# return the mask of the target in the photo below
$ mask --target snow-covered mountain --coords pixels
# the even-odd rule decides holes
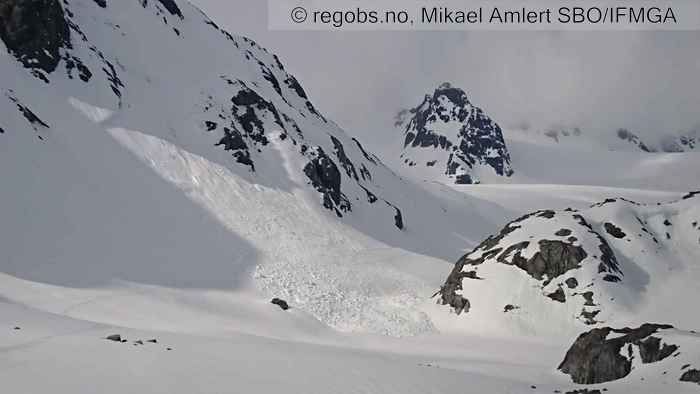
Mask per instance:
[[[402,165],[409,168],[408,172],[419,172],[425,179],[443,180],[447,183],[466,184],[480,183],[482,172],[494,173],[500,176],[507,177],[513,174],[510,157],[500,126],[479,108],[471,103],[464,91],[447,83],[443,83],[430,95],[426,95],[421,104],[413,109],[401,111],[396,117],[395,126],[403,130],[404,136],[403,151],[400,156]]]
[[[646,204],[624,199],[608,199],[587,209],[541,210],[527,214],[507,224],[500,232],[489,237],[472,251],[460,258],[439,293],[439,303],[450,306],[455,315],[454,323],[481,330],[487,323],[490,329],[514,333],[519,332],[546,333],[554,335],[564,332],[578,332],[587,326],[606,325],[637,325],[649,321],[669,323],[681,327],[699,327],[699,315],[678,313],[678,300],[696,299],[700,294],[700,289],[692,284],[700,280],[697,262],[700,257],[700,193],[688,193],[677,201]]]
[[[372,181],[373,172],[380,164],[357,142],[347,137],[318,113],[295,78],[288,74],[277,58],[248,39],[230,36],[197,11],[184,12],[171,0],[161,1],[120,4],[101,1],[65,2],[52,1],[32,2],[12,1],[4,2],[6,19],[3,40],[10,52],[35,78],[68,98],[112,111],[119,110],[119,116],[142,123],[129,125],[143,131],[145,122],[155,123],[150,118],[161,119],[161,124],[152,128],[187,146],[192,141],[205,140],[234,157],[239,172],[253,174],[284,170],[277,145],[283,146],[296,161],[310,186],[318,192],[324,206],[340,217],[361,205],[373,205],[373,210],[386,212],[390,224],[403,229],[401,210],[381,196]],[[8,133],[16,134],[29,127],[36,128],[37,136],[46,138],[57,122],[31,102],[34,91],[6,86],[4,108],[16,106],[16,111],[5,109]],[[217,44],[229,54],[212,58],[210,46]],[[136,21],[128,23],[122,19],[125,14],[135,15]],[[185,61],[175,61],[183,55],[183,48],[187,48]],[[212,41],[209,37],[220,35],[220,40]]]
[[[493,393],[548,392],[578,389],[571,377],[557,370],[573,340],[585,330],[603,329],[602,345],[629,331],[604,329],[654,320],[679,327],[652,334],[682,348],[682,357],[648,365],[628,356],[635,369],[624,382],[606,387],[657,393],[671,386],[676,393],[697,390],[678,379],[679,369],[692,380],[698,365],[675,365],[695,358],[690,330],[698,326],[697,315],[686,311],[697,296],[698,196],[685,191],[700,183],[697,154],[649,154],[636,151],[600,153],[502,130],[458,89],[443,84],[417,108],[405,113],[406,143],[400,177],[370,144],[356,140],[318,111],[298,79],[289,73],[278,57],[247,38],[230,34],[185,0],[0,0],[0,179],[0,355],[0,381],[16,392],[89,392],[99,385],[105,393],[143,392],[166,393],[253,391],[262,393],[299,392],[448,393],[467,386]],[[454,306],[438,305],[429,297],[444,283],[440,299]],[[590,205],[614,194],[623,198]],[[487,237],[520,215],[499,234]],[[455,268],[453,261],[473,249]],[[671,364],[674,376],[661,374]]]
[[[2,223],[0,242],[4,255],[1,271],[18,278],[55,285],[95,287],[121,281],[152,285],[233,290],[254,287],[261,297],[283,296],[329,325],[348,331],[370,331],[403,335],[432,329],[427,316],[414,310],[430,287],[403,268],[355,262],[356,256],[393,255],[385,250],[396,247],[404,260],[418,259],[419,253],[438,266],[458,255],[465,239],[477,239],[505,217],[503,211],[488,203],[435,187],[428,191],[398,177],[364,146],[318,112],[295,77],[288,73],[278,58],[249,39],[228,34],[196,8],[183,1],[12,0],[2,2],[4,52],[0,60],[2,78],[0,101],[0,173],[9,183],[0,191]],[[465,229],[464,222],[483,224]]]
[[[664,152],[694,152],[700,150],[700,129],[697,128],[690,131],[678,133],[677,135],[668,135],[661,138],[660,145],[660,150]]]
[[[533,139],[544,139],[565,146],[576,146],[594,149],[622,152],[671,153],[693,152],[698,148],[698,131],[694,130],[672,134],[665,134],[658,138],[643,137],[627,128],[620,128],[609,133],[589,133],[578,127],[568,127],[558,126],[556,127],[549,127],[543,130],[521,128],[513,130],[518,133],[522,133]]]

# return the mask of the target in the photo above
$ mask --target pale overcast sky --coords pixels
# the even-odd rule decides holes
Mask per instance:
[[[581,126],[584,130],[604,131],[627,127],[641,134],[663,133],[696,127],[700,124],[700,32],[380,32],[280,32],[267,30],[266,0],[192,0],[216,22],[233,33],[248,36],[280,56],[287,69],[298,78],[317,107],[352,134],[376,144],[386,144],[399,138],[400,133],[392,129],[391,120],[398,109],[416,105],[441,82],[448,81],[464,89],[472,100],[505,127],[525,123],[542,127],[557,124]]]

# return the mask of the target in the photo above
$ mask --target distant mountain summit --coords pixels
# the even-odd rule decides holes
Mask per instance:
[[[405,137],[401,161],[404,166],[422,168],[429,178],[445,178],[457,184],[465,184],[480,183],[482,175],[489,172],[501,176],[511,176],[513,172],[509,153],[504,140],[500,126],[479,108],[471,103],[463,90],[455,87],[448,83],[443,83],[430,95],[426,95],[422,103],[414,109],[401,111],[396,117],[395,125],[403,129]]]

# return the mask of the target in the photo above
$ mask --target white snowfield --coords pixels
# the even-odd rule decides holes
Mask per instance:
[[[0,55],[0,180],[0,380],[4,391],[16,393],[277,393],[528,393],[581,388],[555,369],[579,331],[550,331],[549,306],[543,306],[525,331],[453,314],[432,299],[459,258],[511,220],[535,209],[585,208],[610,196],[650,203],[675,200],[700,183],[700,155],[602,152],[553,146],[505,137],[513,158],[514,177],[479,186],[448,186],[414,174],[398,175],[371,153],[371,141],[358,143],[315,111],[274,56],[246,38],[227,35],[191,4],[176,0],[183,18],[169,12],[162,1],[108,1],[105,9],[92,0],[74,0],[65,5],[85,38],[72,29],[72,49],[63,52],[80,58],[93,74],[89,82],[83,82],[61,61],[44,83],[1,47]],[[664,319],[658,323],[690,324],[694,298],[698,297],[698,238],[685,218],[664,245],[672,261],[643,260],[653,294],[635,286],[643,316]],[[697,392],[697,385],[679,382],[675,372],[662,375],[663,364],[639,365],[627,379],[597,386],[613,392]],[[353,209],[342,211],[342,199],[324,208],[324,197],[304,172],[320,149],[334,161],[340,174],[340,191]],[[253,169],[220,144],[225,126],[245,130],[246,109],[252,111],[252,131],[244,136]],[[527,277],[503,277],[504,285],[526,286]],[[287,312],[269,302],[276,296],[292,306]],[[684,215],[700,217],[697,205],[684,208]],[[234,98],[245,100],[260,97],[254,104],[231,105]],[[690,348],[683,359],[699,360],[700,353]],[[20,105],[42,120],[31,122]],[[119,333],[126,343],[104,339]],[[255,141],[260,127],[268,142]],[[401,211],[402,229],[395,220],[396,210]],[[684,269],[666,270],[681,261]],[[633,324],[634,312],[623,321]]]

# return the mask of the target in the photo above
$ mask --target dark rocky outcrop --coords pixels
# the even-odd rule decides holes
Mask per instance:
[[[564,274],[569,271],[580,267],[580,262],[587,257],[585,250],[581,247],[559,241],[545,240],[540,240],[538,244],[540,248],[538,252],[531,258],[527,260],[517,255],[510,262],[528,273],[532,277],[539,280],[554,278]]]
[[[277,298],[273,298],[271,301],[271,303],[277,305],[283,310],[287,310],[290,308],[287,302],[284,300]]]
[[[250,157],[250,154],[248,146],[245,142],[241,133],[236,129],[225,127],[223,136],[215,146],[223,146],[226,151],[233,151],[233,155],[239,163],[250,166],[252,170],[255,170],[254,164]]]
[[[457,291],[461,291],[463,289],[462,280],[466,278],[471,279],[481,279],[476,275],[476,271],[462,272],[463,264],[461,266],[458,262],[453,269],[446,282],[435,295],[441,295],[437,302],[442,305],[450,305],[458,315],[464,312],[468,312],[471,306],[469,300],[458,294]]]
[[[584,309],[580,312],[579,318],[584,324],[589,325],[593,325],[599,323],[596,319],[597,315],[601,312],[598,310],[588,311]]]
[[[603,278],[603,280],[609,282],[613,283],[617,283],[622,281],[618,276],[610,274],[606,274]]]
[[[266,135],[260,112],[269,112],[272,116],[276,124],[284,130],[285,128],[277,110],[272,103],[264,99],[257,93],[246,86],[246,85],[239,81],[242,88],[236,95],[231,98],[231,101],[234,105],[233,111],[236,119],[240,124],[247,136],[252,140],[266,146],[269,142]]]
[[[652,149],[643,142],[639,136],[625,128],[618,129],[616,134],[619,139],[626,141],[634,145],[644,152],[654,152],[654,149]]]
[[[212,131],[216,129],[218,125],[217,122],[211,121],[205,121],[205,124],[207,131]]]
[[[592,291],[588,291],[581,294],[582,296],[585,300],[585,306],[595,306],[594,299],[593,301],[594,294]]]
[[[335,153],[341,165],[345,171],[348,176],[353,178],[357,181],[359,181],[358,175],[354,165],[351,160],[346,156],[343,145],[336,137],[330,136],[335,149]]]
[[[688,193],[682,197],[682,200],[684,200],[692,198],[698,195],[700,195],[700,191],[693,191]]]
[[[569,289],[573,289],[577,287],[578,287],[578,281],[577,279],[572,277],[573,278],[568,278],[565,282],[565,283]]]
[[[7,96],[16,106],[18,110],[34,129],[35,131],[39,131],[38,127],[49,128],[50,126],[36,115],[33,111],[23,104],[14,96],[14,92],[11,90],[7,92]]]
[[[118,334],[112,334],[108,336],[105,339],[112,341],[118,342],[122,342],[122,337]]]
[[[157,1],[171,14],[175,16],[177,16],[181,19],[183,19],[184,18],[182,13],[180,9],[174,0],[155,0]],[[148,0],[140,0],[143,7],[146,7],[148,4]]]
[[[696,383],[700,385],[700,370],[696,369],[692,369],[684,372],[680,378],[680,381],[685,382],[689,382]]]
[[[582,226],[586,227],[591,234],[595,235],[599,242],[599,249],[601,252],[599,268],[599,273],[609,272],[614,273],[622,273],[619,267],[619,264],[616,257],[608,243],[600,234],[593,230],[592,226],[586,221],[584,217],[578,214],[572,215]]]
[[[609,222],[605,222],[607,223],[604,223],[604,228],[607,233],[616,238],[621,239],[625,237],[626,235],[620,228]]]
[[[395,224],[395,228],[396,226],[399,230],[403,230],[405,225],[404,223],[403,216],[400,209],[392,204],[387,202],[387,204],[393,208],[394,208],[395,212],[394,218]]]
[[[678,350],[678,346],[674,345],[663,344],[661,339],[656,337],[651,336],[638,342],[639,352],[643,363],[652,363],[660,361],[668,357]]]
[[[676,345],[662,344],[661,339],[651,336],[659,331],[674,328],[669,325],[645,324],[637,328],[612,329],[608,327],[602,328],[596,328],[580,335],[568,351],[558,369],[569,375],[575,383],[584,384],[594,384],[612,381],[628,376],[632,368],[632,346],[638,346],[643,363],[657,362],[671,355],[678,348]],[[624,346],[627,346],[626,352],[622,352]],[[611,338],[607,338],[611,334],[616,334]]]
[[[53,72],[56,68],[60,60],[60,48],[70,47],[70,30],[59,0],[0,0],[0,37],[9,51],[27,68],[44,70],[47,74]]]
[[[342,212],[347,212],[351,210],[351,204],[341,191],[341,176],[337,166],[325,153],[319,146],[316,151],[316,155],[304,168],[304,172],[310,180],[313,187],[323,195],[323,204],[325,208],[335,211],[338,216],[342,218]]]
[[[565,293],[561,287],[558,287],[556,291],[547,295],[547,297],[553,300],[561,303],[565,303],[566,301],[566,297]]]

